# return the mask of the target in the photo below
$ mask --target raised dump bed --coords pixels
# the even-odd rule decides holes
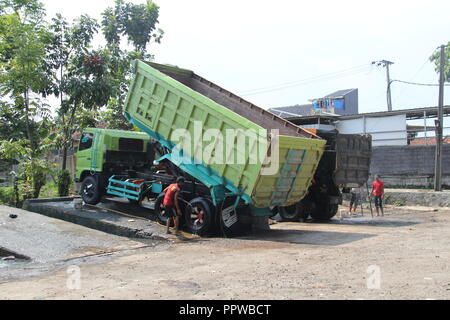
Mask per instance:
[[[137,126],[175,153],[180,147],[175,136],[179,129],[185,129],[186,135],[192,137],[193,148],[182,148],[183,159],[172,155],[171,161],[212,189],[221,185],[234,194],[240,194],[245,201],[259,208],[290,205],[299,201],[306,193],[323,152],[326,141],[279,117],[237,96],[188,70],[166,65],[136,61],[134,79],[130,87],[124,110],[129,121]],[[243,147],[237,143],[249,131],[256,133],[257,139],[247,138]],[[205,134],[211,134],[211,129],[215,129],[214,138],[205,139]],[[228,139],[230,131],[237,132],[237,138]],[[263,164],[264,158],[272,158],[271,164]],[[278,161],[275,171],[267,169]],[[207,161],[213,156],[224,161]],[[193,163],[186,164],[185,158],[195,159]],[[278,134],[268,133],[272,128],[278,130]],[[222,142],[225,147],[221,149],[216,146]],[[253,154],[263,154],[255,160]],[[244,159],[243,163],[237,160]]]

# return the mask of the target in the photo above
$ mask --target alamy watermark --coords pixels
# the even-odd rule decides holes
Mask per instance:
[[[188,129],[175,129],[172,133],[170,138],[176,145],[172,153],[181,162],[187,164],[207,164],[205,165],[217,164],[262,165],[261,175],[273,175],[278,173],[279,165],[279,129],[268,130],[236,129],[229,129],[221,130],[212,128],[208,129],[204,129],[202,121],[194,121],[193,126],[192,135]]]
[[[370,265],[369,267],[368,265],[366,272],[368,275],[366,282],[367,288],[370,289],[374,290],[379,290],[381,287],[381,270],[379,266],[377,265]]]
[[[75,265],[72,265],[67,267],[66,273],[69,275],[66,281],[66,287],[70,290],[77,290],[81,289],[81,270],[79,266]]]

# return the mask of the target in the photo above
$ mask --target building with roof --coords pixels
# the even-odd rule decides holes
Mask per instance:
[[[339,90],[320,98],[310,99],[311,103],[293,106],[272,108],[269,111],[281,117],[294,116],[307,116],[322,113],[326,113],[340,115],[349,115],[358,114],[358,89],[351,89]]]
[[[340,115],[323,112],[319,112],[315,115],[299,116],[284,114],[280,115],[300,127],[321,130],[337,130],[342,134],[370,134],[372,138],[372,155],[370,171],[371,175],[380,174],[386,185],[390,187],[432,187],[434,182],[435,136],[435,126],[428,121],[437,118],[438,112],[438,107],[419,108],[349,115]],[[447,135],[443,141],[442,164],[450,163],[450,139]],[[450,166],[443,165],[442,180],[444,188],[450,188]],[[445,126],[445,121],[450,115],[450,106],[444,106],[443,110],[444,122],[444,136],[450,128]]]
[[[435,127],[428,125],[426,119],[432,119],[437,117],[438,107],[427,107],[425,108],[418,108],[379,112],[375,112],[360,114],[342,115],[320,112],[314,115],[302,116],[296,116],[293,114],[286,115],[286,114],[280,116],[304,128],[324,130],[331,130],[336,129],[343,134],[372,134],[372,146],[403,146],[411,144],[414,139],[418,139],[419,133],[427,142],[427,138],[434,135]],[[424,120],[423,125],[408,125],[409,120]],[[444,117],[450,117],[450,106],[443,107]],[[444,131],[450,128],[444,127]]]

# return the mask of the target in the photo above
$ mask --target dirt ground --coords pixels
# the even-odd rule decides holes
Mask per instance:
[[[370,218],[370,214],[363,217],[335,219],[330,223],[278,223],[271,226],[272,231],[237,239],[210,238],[187,241],[179,241],[143,248],[90,256],[65,262],[41,275],[19,279],[11,279],[0,284],[0,299],[7,299],[450,299],[450,209],[433,210],[425,208],[390,208],[384,217]],[[74,265],[80,268],[79,286],[70,285],[71,274],[69,270]]]

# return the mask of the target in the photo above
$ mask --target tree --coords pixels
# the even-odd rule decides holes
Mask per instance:
[[[14,107],[22,113],[25,125],[25,135],[32,151],[36,146],[36,137],[33,131],[33,118],[41,113],[40,107],[45,105],[39,100],[41,96],[45,97],[54,91],[51,72],[44,63],[45,49],[49,34],[42,22],[45,13],[40,2],[31,0],[11,0],[4,3],[0,9],[0,53],[1,57],[0,72],[0,93],[9,100],[13,102]]]
[[[26,125],[25,124],[24,113],[21,109],[16,108],[14,104],[9,102],[4,101],[0,101],[0,140],[9,139],[15,140],[26,139],[26,134],[23,129]]]
[[[120,47],[120,41],[123,36],[127,38],[128,42],[132,44],[137,52],[144,56],[147,52],[147,46],[153,41],[159,44],[163,35],[163,30],[157,28],[159,13],[159,8],[152,0],[146,0],[146,4],[134,4],[130,2],[127,3],[123,0],[115,0],[115,8],[109,7],[102,13],[102,22],[103,32],[108,46],[117,45]]]
[[[47,136],[52,125],[48,107],[41,98],[53,93],[55,89],[52,79],[52,71],[45,62],[46,46],[49,41],[49,33],[44,22],[45,11],[41,2],[34,0],[3,0],[0,5],[0,94],[4,100],[1,103],[2,112],[1,119],[13,131],[9,132],[1,131],[0,152],[3,158],[19,162],[21,166],[22,189],[24,190],[24,198],[38,196],[41,188],[46,182],[46,169],[47,163],[41,158],[46,149],[43,137]]]
[[[77,99],[72,99],[70,95],[75,93],[74,82],[77,80],[73,78],[78,76],[71,65],[71,63],[87,53],[91,45],[92,39],[97,32],[98,24],[95,20],[86,15],[81,16],[71,25],[58,13],[55,18],[53,18],[49,28],[52,32],[50,45],[48,47],[46,61],[49,68],[57,71],[53,80],[57,87],[54,92],[60,99],[60,105],[57,111],[58,115],[58,123],[60,127],[60,133],[59,140],[63,150],[62,170],[65,170],[67,165],[67,152],[70,141],[70,132],[73,126],[77,111],[80,109],[80,103],[73,103]]]
[[[40,99],[54,92],[51,69],[45,63],[45,49],[49,39],[49,34],[44,22],[45,12],[42,3],[36,0],[3,0],[0,5],[0,94],[3,98],[1,104],[3,112],[1,118],[12,131],[7,140],[0,141],[2,157],[8,160],[18,161],[21,166],[20,178],[22,182],[23,198],[39,196],[40,189],[46,182],[45,176],[47,163],[41,159],[44,151],[43,137],[48,135],[48,131],[51,127],[48,106]],[[2,138],[9,134],[2,132]]]
[[[445,60],[444,71],[445,77],[445,81],[450,81],[450,42],[448,42],[448,43],[445,47],[444,54],[445,54],[444,58]],[[430,61],[434,63],[436,67],[435,66],[435,71],[439,73],[440,69],[440,50],[436,50],[434,54],[430,57]]]
[[[139,4],[127,3],[122,0],[116,0],[114,7],[108,7],[102,14],[102,31],[107,43],[106,48],[110,55],[109,66],[114,84],[114,90],[104,115],[109,128],[122,129],[131,129],[132,127],[124,117],[122,111],[131,77],[131,62],[136,59],[152,60],[153,56],[147,52],[150,43],[160,43],[163,35],[163,31],[157,28],[159,13],[159,7],[152,1],[147,0],[145,4]],[[135,51],[129,51],[121,49],[121,39],[126,38],[128,43],[133,45]]]

